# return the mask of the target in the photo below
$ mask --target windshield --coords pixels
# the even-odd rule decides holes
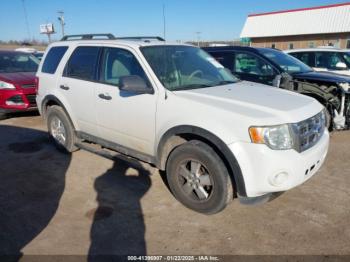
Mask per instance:
[[[5,73],[26,72],[36,72],[39,64],[39,60],[37,58],[30,54],[21,53],[17,52],[3,52],[5,53],[0,53],[0,73]]]
[[[238,80],[226,69],[212,57],[204,51],[198,48],[190,46],[151,46],[141,48],[142,53],[165,88],[169,90],[174,91],[209,87],[237,82]]]
[[[311,68],[297,59],[280,51],[276,50],[268,49],[259,49],[259,52],[263,55],[271,60],[284,70],[286,72],[290,74],[304,73],[313,71]]]

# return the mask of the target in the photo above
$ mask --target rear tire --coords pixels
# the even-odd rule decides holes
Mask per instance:
[[[47,125],[50,137],[53,141],[56,146],[59,150],[62,150],[70,153],[79,150],[75,145],[77,139],[74,128],[65,112],[61,107],[57,106],[50,106],[47,111]]]
[[[206,214],[214,214],[219,212],[224,209],[233,198],[233,189],[231,179],[227,169],[222,160],[210,146],[200,141],[194,140],[179,146],[173,150],[168,159],[166,169],[168,183],[173,195],[185,206],[195,211]]]

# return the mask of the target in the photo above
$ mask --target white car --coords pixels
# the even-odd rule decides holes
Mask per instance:
[[[313,98],[263,85],[238,80],[213,58],[204,51],[194,46],[169,43],[157,38],[129,38],[117,39],[110,35],[107,40],[94,39],[94,35],[82,35],[81,39],[56,42],[48,47],[38,71],[38,90],[37,101],[40,112],[46,121],[50,135],[57,146],[71,152],[81,148],[88,148],[93,143],[152,164],[161,170],[165,170],[170,188],[175,197],[186,206],[201,213],[211,214],[219,212],[236,196],[245,200],[254,200],[269,196],[274,192],[286,191],[303,183],[315,174],[324,162],[328,150],[329,138],[324,107]]]
[[[311,67],[316,71],[327,71],[350,76],[350,50],[343,49],[339,49],[332,47],[323,47],[319,48],[297,49],[283,51],[295,57]]]

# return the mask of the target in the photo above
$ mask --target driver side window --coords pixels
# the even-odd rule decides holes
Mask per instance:
[[[234,68],[235,73],[247,74],[263,76],[272,76],[274,75],[274,71],[272,67],[267,63],[260,58],[254,55],[246,53],[236,53],[235,59]]]
[[[102,71],[100,75],[100,80],[101,82],[118,86],[120,81],[120,77],[127,76],[135,75],[140,77],[146,82],[148,86],[150,86],[149,82],[145,73],[135,56],[129,51],[118,48],[105,48],[104,55]]]

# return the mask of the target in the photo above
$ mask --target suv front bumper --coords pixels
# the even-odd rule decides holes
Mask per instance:
[[[299,153],[293,149],[289,150],[273,150],[265,145],[242,142],[237,142],[229,145],[230,149],[236,158],[240,166],[243,175],[247,197],[258,197],[269,193],[285,191],[295,187],[303,183],[314,175],[322,165],[327,155],[329,143],[329,132],[326,130],[318,143],[306,151]]]

